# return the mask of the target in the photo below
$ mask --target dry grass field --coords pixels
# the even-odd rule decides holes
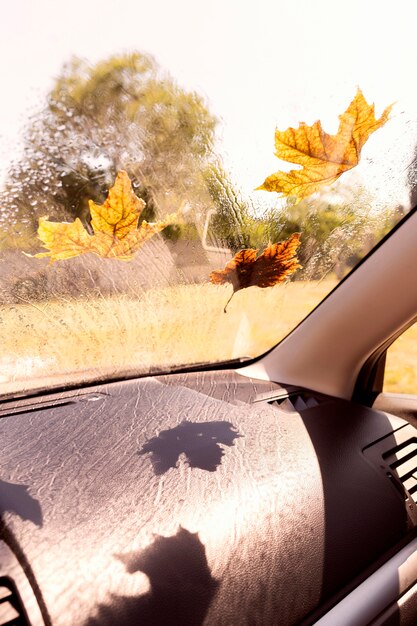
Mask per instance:
[[[417,326],[414,325],[395,341],[388,350],[385,370],[384,387],[385,392],[417,394]]]
[[[252,287],[235,294],[225,314],[223,309],[231,293],[231,287],[206,284],[194,284],[149,290],[139,299],[121,297],[50,301],[39,303],[2,306],[0,310],[0,333],[2,344],[0,360],[0,390],[9,393],[28,388],[110,376],[147,372],[155,368],[162,368],[202,362],[206,363],[259,355],[284,337],[334,286],[334,281],[304,283],[296,282],[267,289]]]
[[[230,286],[217,286],[209,284],[195,284],[149,290],[139,299],[121,297],[50,301],[39,303],[2,306],[0,310],[0,333],[2,345],[0,360],[0,392],[6,394],[42,387],[151,371],[155,368],[167,368],[184,364],[217,362],[240,357],[251,357],[261,354],[281,339],[319,303],[335,284],[334,279],[318,282],[295,282],[264,289],[252,287],[235,294],[225,315],[223,308],[231,292]],[[410,391],[414,390],[414,373],[417,369],[417,331],[409,331],[409,338],[403,337],[390,352],[386,391]]]

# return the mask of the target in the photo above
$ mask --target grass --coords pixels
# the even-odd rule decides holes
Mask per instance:
[[[0,329],[2,344],[0,360],[0,392],[8,394],[40,387],[82,382],[87,380],[150,372],[154,367],[167,368],[186,364],[218,362],[241,357],[253,357],[261,354],[279,341],[318,304],[335,285],[335,280],[295,282],[266,289],[252,287],[235,294],[225,315],[223,308],[231,292],[230,286],[217,286],[209,284],[197,284],[150,290],[139,299],[119,298],[96,298],[3,306],[0,310]],[[415,392],[415,373],[417,369],[417,330],[411,329],[389,350],[385,391]]]
[[[417,325],[413,325],[396,340],[388,350],[385,370],[384,385],[384,391],[388,392],[417,394]]]
[[[317,282],[296,282],[265,289],[254,287],[235,293],[225,315],[223,308],[231,292],[231,287],[206,284],[185,285],[147,291],[140,299],[118,298],[96,298],[3,306],[0,311],[0,330],[2,341],[0,361],[0,392],[10,393],[34,387],[79,382],[100,376],[111,377],[135,372],[144,373],[155,367],[168,367],[201,362],[206,363],[259,355],[283,338],[334,286],[334,280]]]

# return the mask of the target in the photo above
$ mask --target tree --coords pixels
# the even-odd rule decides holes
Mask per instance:
[[[414,148],[413,158],[407,169],[407,179],[410,195],[410,208],[414,208],[417,204],[417,144]]]
[[[125,168],[133,181],[136,193],[146,201],[148,207],[142,216],[146,219],[175,210],[185,200],[190,201],[201,186],[202,172],[211,157],[216,120],[209,112],[201,97],[180,87],[160,68],[152,57],[137,52],[113,57],[92,65],[75,57],[64,67],[49,96],[45,108],[31,119],[25,133],[22,158],[11,167],[2,203],[2,221],[23,222],[35,228],[39,217],[45,215],[57,220],[71,220],[78,216],[88,226],[88,199],[103,200],[118,171]]]
[[[234,252],[246,248],[262,248],[270,241],[278,241],[274,237],[277,233],[273,232],[274,224],[278,214],[278,210],[265,213],[265,209],[254,201],[252,197],[245,197],[240,191],[230,175],[224,168],[219,159],[209,165],[205,171],[205,182],[209,196],[209,201],[216,208],[216,213],[212,219],[210,225],[211,238],[216,241],[218,245],[228,247]]]
[[[302,232],[302,246],[298,255],[304,269],[296,275],[298,279],[320,279],[334,271],[339,279],[361,259],[392,227],[399,217],[393,214],[391,207],[387,206],[385,210],[374,211],[372,199],[364,188],[359,186],[353,189],[340,184],[331,195],[323,192],[297,203],[289,198],[284,209],[272,210],[265,218],[268,225],[267,231],[268,237],[272,242],[287,238],[294,232]]]
[[[243,199],[231,181],[230,177],[224,169],[221,163],[218,161],[210,164],[206,169],[204,173],[204,179],[210,201],[216,209],[216,213],[211,222],[210,232],[211,238],[215,240],[217,245],[229,247],[234,252],[238,250],[249,246],[251,242],[251,238],[249,230],[250,213],[248,204]]]

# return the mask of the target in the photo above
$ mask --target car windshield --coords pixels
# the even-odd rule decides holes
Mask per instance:
[[[234,363],[257,357],[275,345],[307,315],[412,206],[416,169],[417,117],[414,81],[416,2],[374,4],[355,0],[342,4],[329,1],[259,0],[149,2],[17,0],[7,6],[0,23],[3,91],[0,120],[0,395],[179,369],[201,364]]]

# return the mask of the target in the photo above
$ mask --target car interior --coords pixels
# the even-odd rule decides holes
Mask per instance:
[[[411,211],[390,235],[286,339],[264,356],[240,367],[204,368],[98,384],[1,402],[2,479],[0,484],[1,520],[1,624],[414,624],[417,607],[417,462],[416,397],[382,393],[378,371],[382,350],[415,319],[417,295],[408,285],[417,263],[415,240],[417,213]]]
[[[17,0],[4,7],[0,28],[3,96],[0,110],[0,626],[413,626],[417,625],[417,335],[405,340],[417,321],[417,117],[414,76],[416,3],[349,3],[258,0],[151,2]],[[396,375],[389,357],[397,345]]]

